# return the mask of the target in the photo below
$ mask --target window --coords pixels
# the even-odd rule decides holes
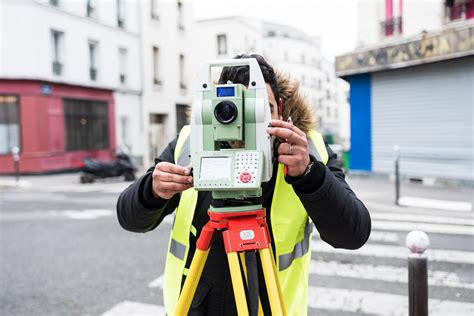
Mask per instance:
[[[301,62],[304,63],[305,63],[305,56],[303,53],[301,56]]]
[[[90,73],[90,80],[95,81],[97,78],[97,42],[93,41],[90,41],[89,44],[89,53]]]
[[[49,0],[49,4],[55,6],[59,6],[59,0]]]
[[[159,77],[159,48],[154,46],[153,49],[153,83],[156,85],[161,85],[161,81]]]
[[[95,0],[87,0],[87,17],[95,17],[96,15],[96,5]]]
[[[306,83],[305,82],[306,80],[305,75],[302,75],[301,80],[301,84],[303,87]]]
[[[126,84],[127,76],[128,61],[127,60],[127,49],[125,48],[119,48],[119,80],[121,84]]]
[[[187,88],[185,82],[185,58],[183,54],[180,54],[179,57],[179,69],[180,87],[181,89],[185,89]]]
[[[7,154],[12,152],[12,148],[16,147],[20,148],[20,133],[19,114],[18,97],[10,95],[0,95],[0,154]]]
[[[64,47],[63,49],[64,41],[64,33],[59,31],[53,30],[51,31],[52,51],[52,64],[53,74],[58,76],[62,74],[63,68],[63,53]]]
[[[217,41],[218,51],[218,55],[222,55],[227,54],[227,44],[226,35],[224,34],[221,34],[217,35]]]
[[[177,0],[178,19],[178,29],[180,30],[184,30],[183,17],[183,4],[182,0]]]
[[[82,150],[103,149],[108,148],[109,141],[108,124],[108,106],[107,102],[86,100],[68,99],[64,99],[65,126],[66,128],[66,150],[72,151],[77,150]]]
[[[284,51],[284,61],[288,61],[288,52],[286,51]]]
[[[176,104],[176,124],[177,132],[181,131],[182,127],[187,124],[187,116],[188,106],[185,104]]]
[[[159,19],[158,10],[158,0],[150,0],[151,2],[151,18],[155,20],[157,20]]]
[[[125,4],[123,0],[116,0],[117,6],[117,25],[122,28],[126,27],[125,26]]]
[[[330,107],[327,107],[326,110],[327,113],[326,114],[327,118],[329,119],[331,115],[331,111]]]

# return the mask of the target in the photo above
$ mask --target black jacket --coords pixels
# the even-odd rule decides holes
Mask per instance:
[[[369,213],[363,203],[358,199],[345,180],[345,176],[340,163],[330,148],[326,146],[330,158],[325,166],[313,157],[309,157],[314,163],[310,171],[306,176],[297,178],[287,176],[285,179],[293,188],[315,225],[322,239],[336,248],[356,249],[361,247],[368,239],[371,229],[371,222]],[[152,193],[152,174],[155,167],[151,167],[146,173],[121,193],[117,205],[117,213],[120,224],[124,229],[134,232],[146,232],[152,230],[160,224],[165,216],[172,213],[179,203],[180,196],[176,195],[169,200],[156,199]],[[190,311],[191,315],[208,315],[212,314],[221,315],[235,314],[235,306],[230,278],[222,238],[215,238],[208,258]],[[202,228],[209,219],[207,213],[211,200],[211,194],[207,192],[199,192],[193,224],[199,234]],[[267,211],[267,222],[270,218],[271,202],[274,188],[276,171],[272,180],[262,186],[263,190],[263,204]],[[155,164],[164,161],[174,163],[174,152],[177,138],[168,145],[159,158],[155,159]],[[186,266],[189,267],[195,248],[196,239],[190,235],[190,249]],[[266,299],[262,299],[265,311],[268,307]],[[260,283],[262,291],[266,292],[264,286]],[[268,223],[271,233],[271,222]]]

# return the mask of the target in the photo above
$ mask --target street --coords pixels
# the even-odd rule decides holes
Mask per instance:
[[[147,234],[138,234],[125,231],[119,226],[115,213],[115,205],[118,195],[130,183],[113,180],[84,185],[79,184],[77,174],[34,176],[22,177],[21,187],[9,185],[0,186],[0,315],[164,315],[162,292],[162,277],[172,219],[168,217],[159,228]],[[430,315],[472,315],[474,311],[474,219],[472,211],[460,211],[394,206],[393,201],[393,184],[385,180],[373,178],[351,177],[348,182],[368,207],[372,217],[372,233],[368,243],[357,251],[337,250],[320,240],[318,233],[314,234],[309,297],[309,315],[408,315],[407,264],[408,250],[405,245],[405,236],[410,230],[421,229],[429,235],[431,244],[428,249]],[[472,203],[473,189],[427,187],[404,183],[402,187],[402,196]],[[1,177],[0,182],[12,181],[13,177]]]

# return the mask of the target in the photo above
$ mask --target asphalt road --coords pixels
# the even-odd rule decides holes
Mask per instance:
[[[120,227],[115,215],[115,205],[119,192],[129,184],[115,180],[88,185],[78,185],[74,174],[26,178],[32,185],[18,188],[6,186],[0,188],[0,315],[7,315],[125,315],[139,312],[144,306],[163,306],[162,285],[150,283],[162,275],[166,256],[171,219],[154,231],[144,234],[129,233]],[[403,241],[407,232],[402,226],[417,223],[430,230],[432,256],[430,262],[430,307],[434,315],[443,315],[446,309],[449,315],[469,315],[474,309],[474,272],[473,213],[396,207],[388,201],[392,186],[379,180],[356,179],[351,181],[373,214],[374,227],[371,241],[359,251],[349,253],[336,251],[315,237],[313,243],[313,261],[310,282],[310,314],[325,315],[383,314],[402,315],[407,314],[406,302],[407,288],[405,276],[407,251]],[[413,188],[406,186],[405,192],[416,193],[427,198],[445,198],[468,201],[472,191],[463,189]],[[123,309],[123,302],[138,302]],[[396,219],[384,218],[388,214],[395,214]],[[447,220],[436,224],[436,219]],[[418,216],[405,218],[408,214]]]

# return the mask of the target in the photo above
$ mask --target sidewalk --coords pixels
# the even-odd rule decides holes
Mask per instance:
[[[400,185],[400,203],[406,202],[406,206],[420,209],[425,208],[436,209],[448,211],[458,211],[461,213],[472,214],[472,206],[474,203],[474,188],[470,187],[459,187],[447,186],[443,187],[437,186],[428,186],[421,184],[411,183],[407,181],[402,181]],[[397,207],[401,209],[403,207],[395,205],[395,182],[379,176],[375,177],[370,175],[364,176],[358,175],[354,176],[348,175],[346,179],[359,198],[363,201],[367,203],[380,206],[385,205],[390,208]]]

